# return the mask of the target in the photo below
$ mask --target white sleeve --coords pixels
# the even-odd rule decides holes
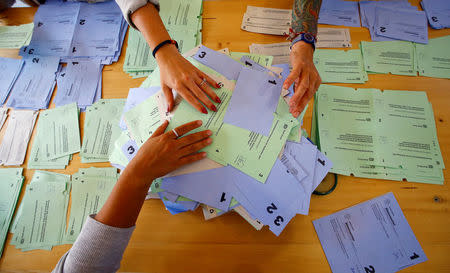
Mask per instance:
[[[99,222],[94,219],[94,215],[90,215],[87,219],[78,237],[70,250],[63,255],[52,272],[57,273],[70,273],[75,272],[80,273],[115,272],[120,268],[120,263],[124,252],[127,246],[135,227],[125,228],[119,228],[106,225]]]
[[[126,19],[130,26],[134,28],[136,28],[136,27],[131,20],[131,16],[135,11],[144,6],[148,3],[152,3],[159,11],[159,0],[115,0],[121,9],[125,19]]]

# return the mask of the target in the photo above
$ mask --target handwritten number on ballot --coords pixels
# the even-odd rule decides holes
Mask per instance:
[[[199,58],[204,58],[206,56],[206,52],[203,51],[199,53],[201,54],[198,55]]]
[[[272,214],[274,210],[277,210],[277,208],[274,203],[270,203],[272,204],[266,208],[267,212],[271,214]]]

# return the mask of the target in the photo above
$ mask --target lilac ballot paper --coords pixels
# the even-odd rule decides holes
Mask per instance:
[[[364,273],[387,273],[396,272],[407,267],[424,262],[427,258],[406,219],[397,201],[391,192],[381,196],[316,220],[313,223],[333,273],[359,272]]]

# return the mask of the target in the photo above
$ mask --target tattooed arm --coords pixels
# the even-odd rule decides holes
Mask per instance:
[[[292,46],[290,57],[291,64],[293,69],[284,84],[284,88],[287,89],[295,82],[294,88],[295,92],[290,101],[289,104],[290,111],[294,117],[297,117],[308,103],[318,88],[321,83],[321,79],[313,62],[313,57],[314,49],[312,45],[302,41],[299,41]],[[300,33],[305,32],[317,36],[317,25],[318,17],[322,0],[294,0],[292,15],[292,27],[295,33]]]

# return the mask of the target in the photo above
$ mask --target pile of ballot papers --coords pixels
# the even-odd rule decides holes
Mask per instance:
[[[372,41],[379,41],[402,40],[420,43],[428,43],[428,31],[427,18],[424,11],[418,11],[416,6],[413,6],[406,0],[400,1],[360,1],[359,3],[361,14],[361,21],[363,26],[369,29]]]
[[[122,15],[121,10],[114,1],[93,4],[83,3],[72,3],[60,1],[52,1],[44,5],[40,5],[34,17],[34,27],[32,37],[29,45],[21,49],[20,54],[23,56],[56,56],[60,57],[62,62],[67,62],[79,59],[93,59],[98,60],[103,64],[110,64],[117,61],[120,55],[124,37],[128,26]]]
[[[26,110],[10,110],[7,126],[0,145],[0,165],[9,166],[18,166],[23,164],[25,157],[29,141],[32,134],[36,119],[38,115],[38,111]],[[2,113],[2,120],[4,121],[7,115],[7,111],[3,110]]]
[[[420,3],[427,16],[430,26],[435,29],[450,28],[450,2],[446,0],[422,0]]]
[[[360,18],[358,8],[358,1],[330,0],[323,0],[321,5],[319,14],[318,23],[321,24],[340,25],[352,27],[360,27]]]
[[[34,26],[33,22],[28,24],[26,24],[15,26],[0,26],[0,48],[20,48],[26,45],[28,45],[31,39],[32,31]]]
[[[313,221],[314,226],[333,273],[350,272],[376,272],[393,273],[428,260],[422,248],[416,238],[403,213],[393,193],[389,193],[340,211],[328,216]]]
[[[29,158],[28,165],[28,169],[65,169],[69,162],[73,154],[80,151],[79,112],[76,102],[68,105],[58,107],[41,112],[39,118],[33,144]]]
[[[211,145],[203,149],[209,157],[177,170],[155,181],[151,188],[152,197],[158,196],[172,214],[196,209],[201,203],[205,213],[205,218],[209,219],[232,210],[236,211],[257,229],[266,224],[278,236],[290,220],[297,214],[308,214],[311,194],[328,172],[333,164],[308,139],[300,136],[300,127],[303,114],[296,120],[289,112],[286,100],[290,92],[281,88],[284,81],[282,75],[283,67],[265,66],[268,60],[261,55],[223,53],[202,46],[193,49],[185,55],[192,64],[219,82],[220,88],[212,87],[222,102],[216,105],[218,112],[200,113],[184,100],[177,98],[175,111],[166,114],[167,105],[161,91],[157,70],[144,82],[141,88],[131,89],[124,108],[123,116],[118,122],[123,131],[116,139],[110,160],[113,165],[124,168],[135,155],[143,144],[165,119],[170,119],[168,131],[192,120],[202,120],[203,125],[194,131],[209,129],[213,132]],[[287,64],[283,69],[290,70]]]
[[[8,232],[10,225],[16,206],[22,186],[24,179],[22,175],[22,168],[9,168],[5,169],[0,169],[0,177],[2,181],[0,184],[0,221],[1,225],[0,234],[0,257],[2,256],[3,248]]]
[[[0,57],[0,69],[2,72],[0,75],[0,103],[2,106],[5,102],[14,84],[23,68],[24,62],[23,60],[7,58]]]
[[[73,174],[71,179],[72,185],[70,211],[68,226],[62,241],[63,244],[72,244],[78,236],[87,217],[92,214],[96,214],[102,207],[109,195],[117,180],[119,175],[116,168],[98,168],[92,167],[90,168],[80,168],[77,173]]]
[[[69,202],[71,182],[70,181],[70,175],[41,171],[35,171],[32,180],[26,187],[25,193],[14,219],[10,232],[14,234],[10,243],[23,251],[38,249],[42,249],[51,250],[54,245],[61,245],[66,226],[67,211]]]
[[[415,44],[417,64],[417,68],[420,76],[434,77],[441,78],[445,78],[450,79],[450,50],[448,50],[450,43],[450,36],[444,36],[438,38],[430,39],[428,44]]]
[[[311,137],[321,150],[334,164],[331,172],[344,175],[353,175],[359,177],[437,184],[444,184],[443,170],[445,167],[439,145],[432,106],[427,97],[426,92],[389,90],[367,89],[356,89],[322,84],[315,96],[314,107],[312,122]]]
[[[178,42],[180,52],[184,53],[201,43],[202,39],[201,31],[202,27],[202,18],[203,0],[167,0],[165,1],[160,1],[160,9],[159,14],[171,38]],[[145,77],[149,75],[157,66],[156,60],[152,57],[152,51],[144,38],[140,32],[134,28],[130,28],[128,38],[128,42],[125,60],[123,70],[134,78]]]

